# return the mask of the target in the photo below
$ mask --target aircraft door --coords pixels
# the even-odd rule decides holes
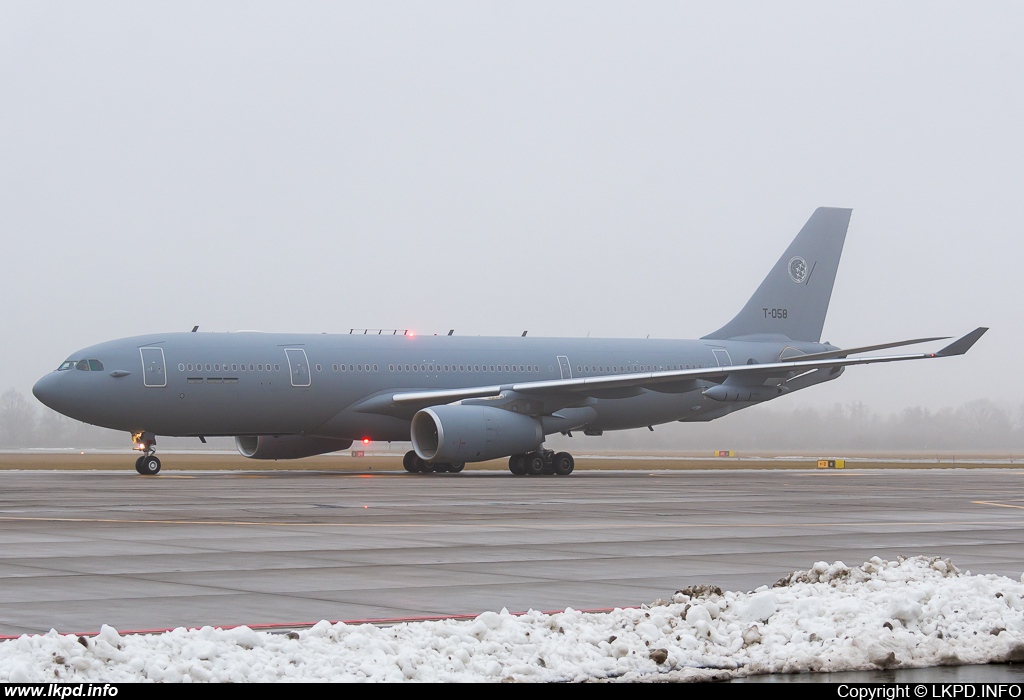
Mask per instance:
[[[143,372],[144,386],[155,388],[167,387],[165,356],[163,349],[158,347],[142,347],[140,350],[143,368]]]
[[[713,349],[713,353],[719,367],[724,367],[731,366],[732,362],[727,350],[719,348],[721,349]]]
[[[561,355],[557,356],[561,377],[561,379],[571,379],[572,377],[571,366],[567,356]]]
[[[307,387],[311,385],[311,375],[308,360],[303,348],[286,348],[285,352],[289,368],[290,374],[291,385],[298,387]]]

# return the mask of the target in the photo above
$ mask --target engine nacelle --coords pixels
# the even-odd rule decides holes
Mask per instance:
[[[352,445],[352,440],[316,437],[290,436],[239,436],[235,438],[236,446],[239,453],[248,458],[257,459],[296,459],[348,449]]]
[[[495,407],[471,405],[441,405],[420,410],[412,417],[411,438],[416,454],[427,462],[478,462],[535,450],[543,443],[544,435],[540,422],[534,418]]]

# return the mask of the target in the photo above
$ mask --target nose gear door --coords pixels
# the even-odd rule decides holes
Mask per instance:
[[[144,387],[161,388],[167,386],[166,369],[164,353],[163,349],[158,347],[142,347],[140,350],[143,368]]]

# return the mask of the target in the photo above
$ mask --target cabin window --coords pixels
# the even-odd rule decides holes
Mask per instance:
[[[91,371],[103,371],[103,366],[101,362],[97,360],[90,359],[88,362]]]
[[[183,371],[185,370],[185,366],[183,363],[179,363],[178,367],[179,371]]]
[[[320,364],[317,364],[316,367],[316,369],[318,372],[322,370],[322,368]]]
[[[82,360],[77,362],[75,366],[77,370],[84,371],[89,371],[88,360]]]

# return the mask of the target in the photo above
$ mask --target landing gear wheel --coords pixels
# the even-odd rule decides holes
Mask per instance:
[[[534,454],[523,455],[522,462],[524,463],[526,473],[531,476],[539,476],[544,473],[545,465],[543,457],[541,455],[534,453]]]
[[[135,467],[136,471],[140,474],[146,474],[143,470],[143,466],[142,466],[145,456],[140,456],[135,463]]]
[[[419,459],[415,452],[416,451],[408,451],[403,458],[403,466],[406,471],[410,473],[417,473],[420,471],[418,465]]]
[[[526,469],[523,463],[524,455],[512,455],[509,459],[509,470],[513,475],[522,476],[526,474]]]
[[[561,452],[554,455],[553,462],[554,472],[556,475],[565,476],[571,474],[574,469],[574,460],[570,453],[565,452]]]
[[[419,468],[419,473],[433,473],[435,470],[435,466],[433,463],[425,461],[417,457],[417,461]]]
[[[462,472],[465,466],[465,463],[456,462],[449,465],[449,473],[457,473]]]
[[[143,457],[137,464],[137,471],[143,475],[150,475],[150,476],[158,474],[161,468],[160,460],[155,456],[149,456],[147,457]]]

